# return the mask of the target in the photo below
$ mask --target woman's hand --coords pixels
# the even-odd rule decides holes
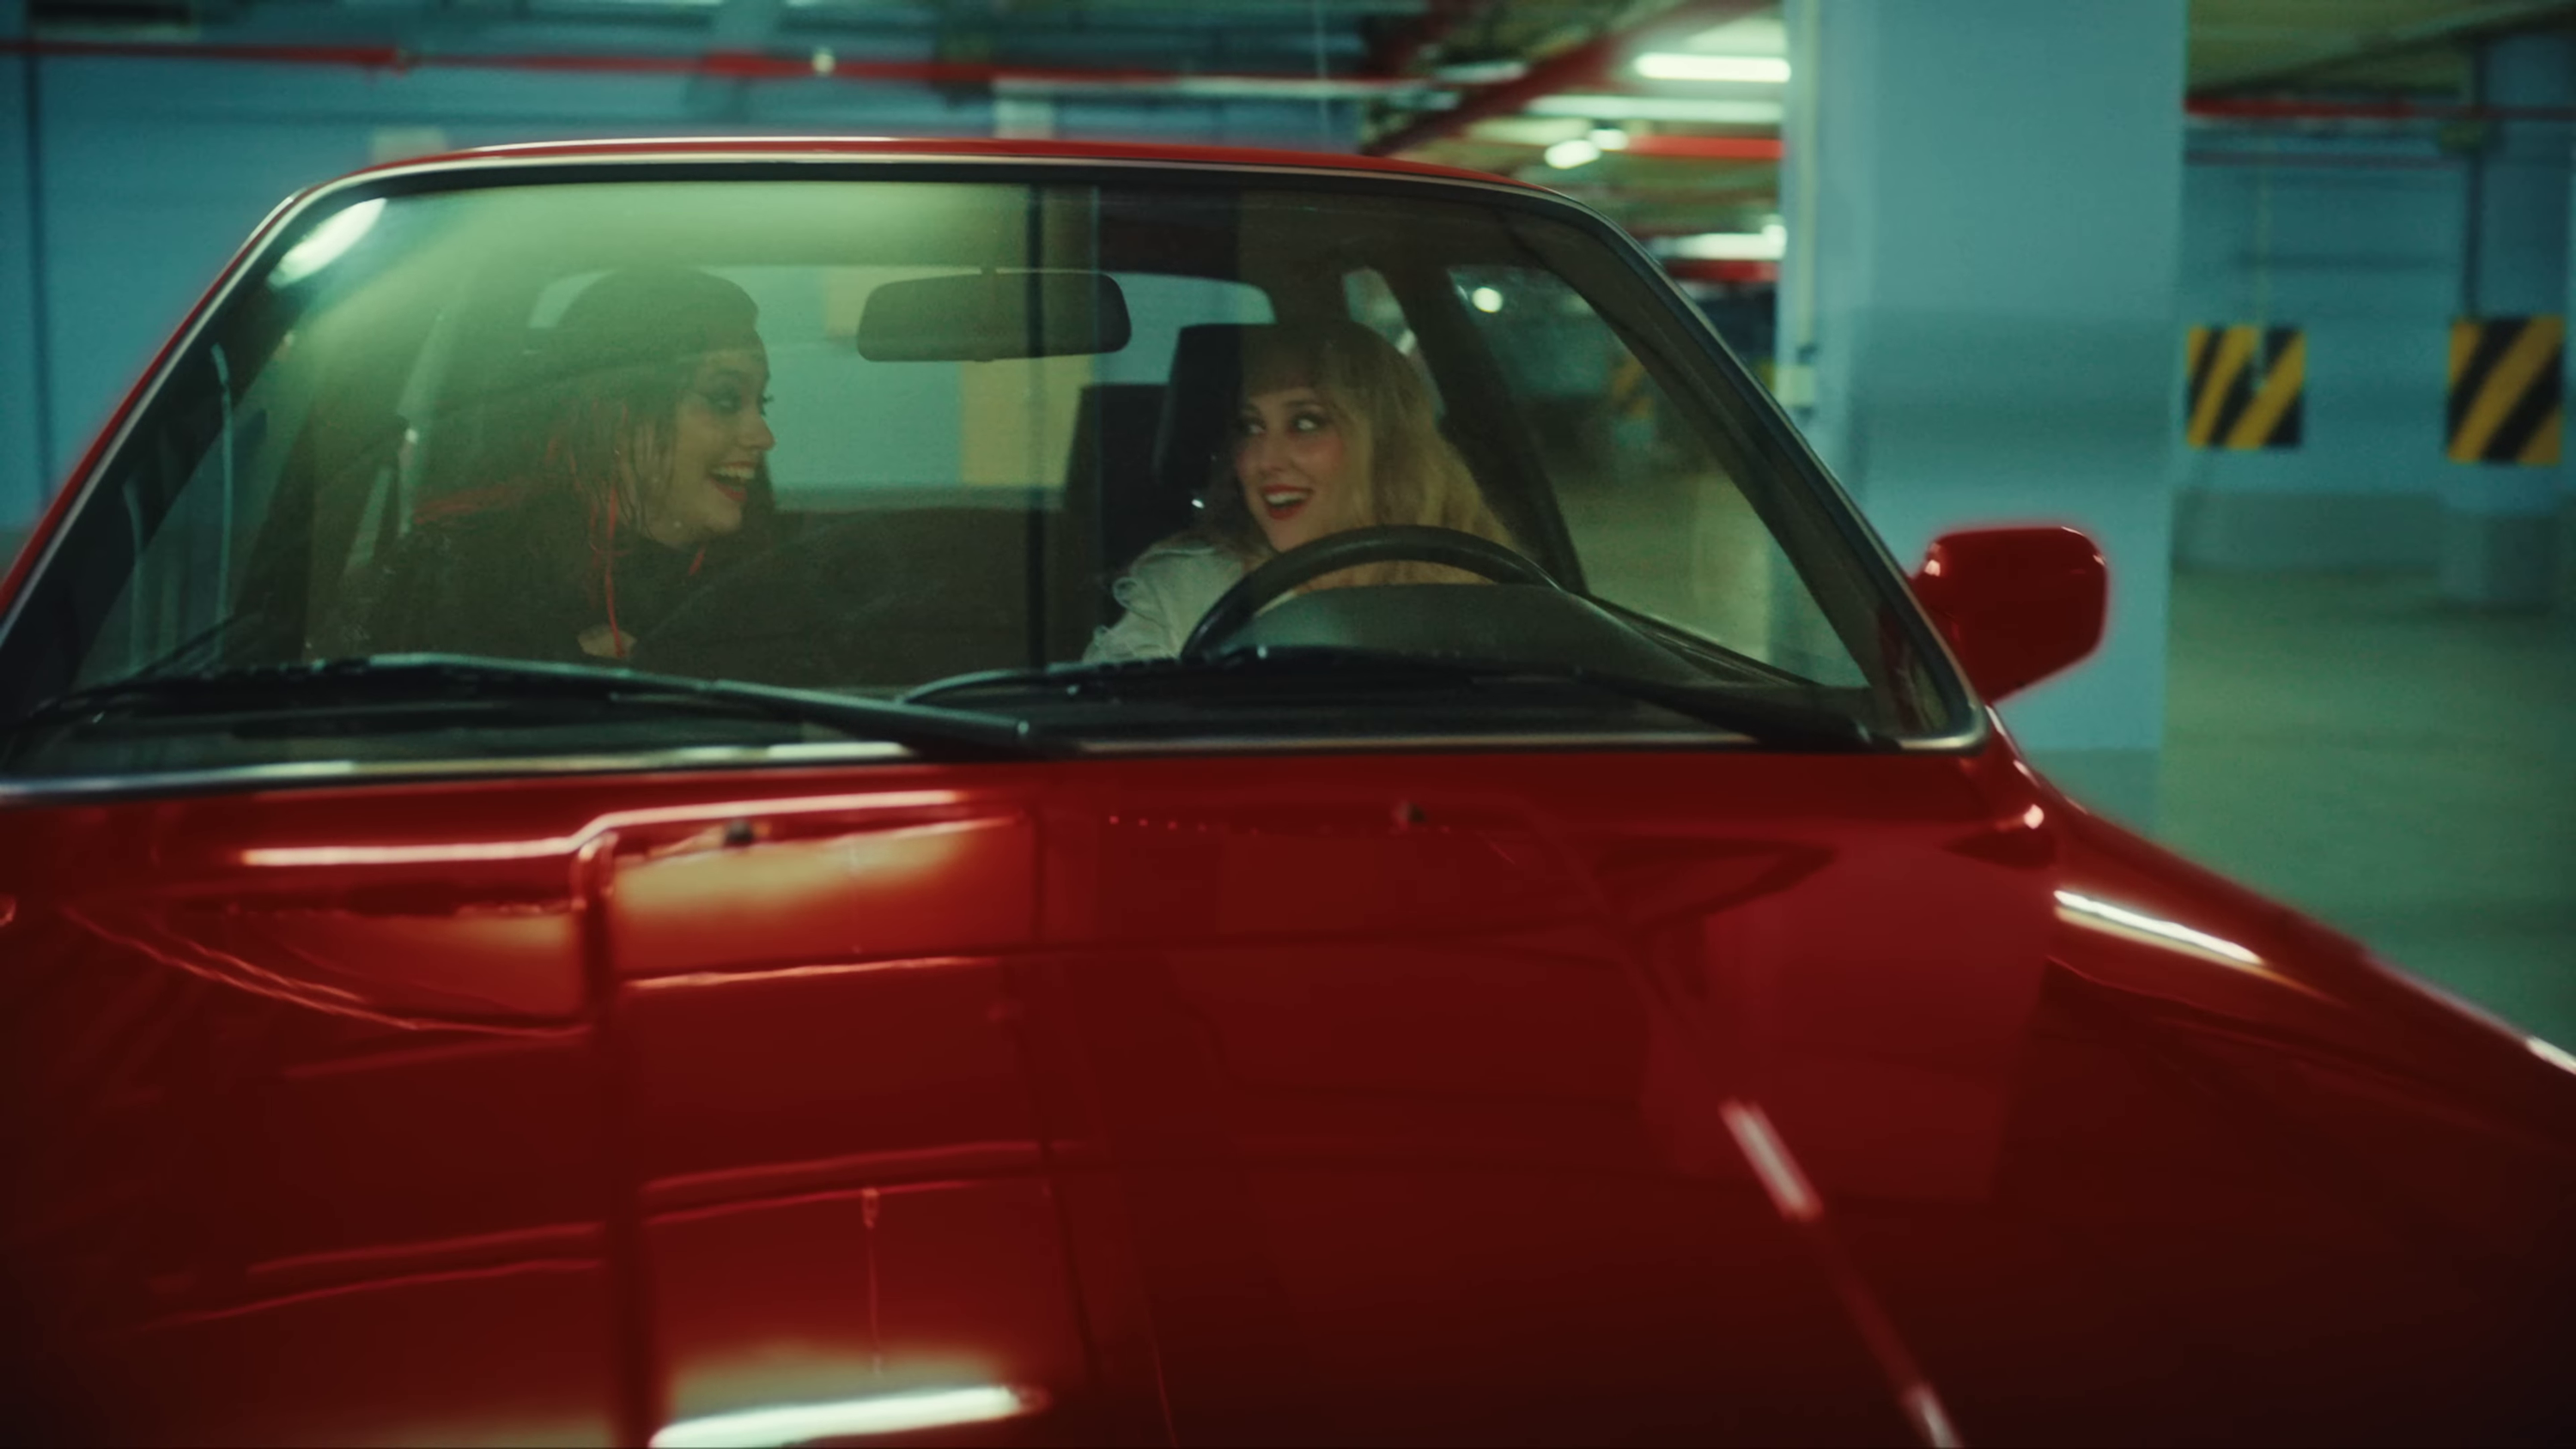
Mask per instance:
[[[603,623],[586,628],[578,637],[579,645],[586,654],[600,658],[623,659],[631,654],[637,641],[635,636]]]

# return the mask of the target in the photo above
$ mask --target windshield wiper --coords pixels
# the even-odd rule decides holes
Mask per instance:
[[[259,708],[428,702],[523,704],[566,699],[646,706],[688,704],[779,721],[823,726],[857,739],[891,742],[928,757],[947,759],[1029,759],[1059,754],[1054,742],[1026,721],[979,713],[738,682],[646,673],[617,668],[424,653],[187,673],[145,672],[70,691],[41,703],[5,726],[10,735],[35,727],[136,715],[164,716],[227,712],[246,704]]]
[[[1274,646],[1236,652],[1203,661],[1156,659],[981,672],[935,681],[900,696],[904,703],[923,704],[942,697],[988,692],[1023,697],[1042,692],[1078,697],[1187,692],[1197,698],[1239,683],[1273,693],[1278,682],[1307,678],[1344,684],[1377,680],[1404,687],[1443,681],[1466,687],[1568,686],[1652,705],[1748,738],[1762,746],[1799,751],[1879,751],[1897,748],[1893,738],[1841,711],[1762,697],[1737,688],[1656,680],[1554,662],[1416,654],[1333,646]]]
[[[215,662],[226,649],[245,640],[259,637],[264,630],[270,642],[292,650],[300,648],[300,633],[257,611],[228,615],[177,644],[166,653],[112,682],[118,684],[207,672],[206,666]]]

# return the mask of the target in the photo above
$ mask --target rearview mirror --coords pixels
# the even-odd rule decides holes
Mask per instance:
[[[1977,691],[1993,703],[2090,655],[2103,636],[2108,596],[2107,566],[2097,546],[2084,534],[2072,528],[2047,526],[1972,530],[1944,534],[1929,547],[1923,567],[1910,580],[1918,597],[1935,618]]]
[[[1128,345],[1132,326],[1121,288],[1108,274],[1084,271],[997,270],[884,283],[871,292],[861,314],[856,340],[859,354],[872,361],[986,361],[1114,352]]]

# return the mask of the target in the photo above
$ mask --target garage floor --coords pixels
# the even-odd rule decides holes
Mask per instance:
[[[2503,617],[2444,607],[2429,575],[2183,575],[2173,581],[2168,728],[2158,809],[2159,835],[2169,845],[2365,940],[2381,955],[2556,1043],[2576,1043],[2576,615]]]

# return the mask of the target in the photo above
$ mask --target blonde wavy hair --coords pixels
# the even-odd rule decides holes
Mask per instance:
[[[1377,333],[1355,322],[1333,321],[1246,329],[1242,364],[1241,398],[1300,387],[1315,389],[1346,433],[1346,466],[1364,481],[1357,507],[1360,525],[1429,525],[1461,531],[1516,549],[1518,545],[1489,504],[1466,464],[1439,430],[1430,389],[1412,364]],[[1253,568],[1276,554],[1243,497],[1231,446],[1218,456],[1206,493],[1205,534]],[[1474,575],[1440,565],[1402,560],[1350,568],[1309,585],[1487,582]]]

